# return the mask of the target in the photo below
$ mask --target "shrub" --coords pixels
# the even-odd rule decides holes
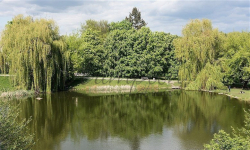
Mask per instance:
[[[249,112],[245,111],[245,127],[244,127],[240,129],[236,130],[233,127],[233,137],[229,137],[231,136],[222,130],[220,130],[218,134],[214,134],[214,138],[210,141],[210,144],[205,144],[204,147],[207,150],[221,149],[222,150],[246,150],[250,149],[250,109]]]
[[[11,106],[10,102],[0,100],[0,149],[4,150],[6,149],[10,150],[15,149],[19,149],[26,150],[31,149],[31,147],[35,144],[34,139],[34,135],[29,134],[27,128],[27,124],[31,121],[30,117],[27,121],[25,118],[22,122],[17,121],[17,118],[20,110],[16,107]]]

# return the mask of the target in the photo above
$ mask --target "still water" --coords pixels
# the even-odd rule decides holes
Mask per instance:
[[[202,149],[203,145],[211,140],[213,136],[218,130],[222,129],[230,133],[231,127],[242,127],[244,124],[244,114],[243,109],[249,109],[250,105],[228,97],[223,95],[218,95],[213,93],[199,92],[173,91],[167,91],[158,93],[138,94],[104,95],[100,96],[90,95],[74,92],[60,92],[41,96],[43,100],[37,100],[34,98],[29,98],[21,100],[16,100],[21,109],[20,118],[27,118],[32,116],[32,120],[28,126],[31,133],[35,133],[37,142],[33,150],[81,150],[79,149],[89,150],[169,150]]]

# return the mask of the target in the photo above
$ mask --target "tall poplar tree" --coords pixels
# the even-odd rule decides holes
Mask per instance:
[[[12,21],[7,24],[1,36],[1,41],[0,45],[2,45],[0,53],[0,62],[3,62],[1,67],[4,72],[8,71],[9,74],[12,75],[12,80],[14,85],[20,88],[31,89],[38,91],[49,91],[61,89],[63,88],[67,77],[68,56],[67,52],[66,45],[63,39],[59,34],[59,29],[53,20],[42,19],[38,19],[34,20],[31,16],[25,17],[23,15],[19,15],[14,17]]]
[[[147,25],[147,24],[141,17],[141,13],[135,6],[132,10],[132,13],[129,14],[129,17],[126,17],[125,20],[127,20],[132,23],[132,25],[136,30],[137,28],[137,30],[142,28],[142,27]]]

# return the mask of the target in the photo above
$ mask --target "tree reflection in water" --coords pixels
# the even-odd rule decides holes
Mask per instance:
[[[243,126],[244,114],[242,109],[250,106],[236,100],[228,101],[227,97],[222,95],[216,95],[212,93],[198,92],[174,91],[166,91],[166,92],[142,94],[128,94],[114,95],[92,96],[74,92],[60,92],[51,94],[43,95],[43,100],[39,101],[32,98],[21,100],[16,100],[15,104],[20,103],[21,110],[20,119],[32,116],[32,121],[29,125],[31,132],[35,133],[38,142],[34,148],[35,150],[42,149],[50,150],[51,149],[63,149],[62,143],[68,142],[81,143],[81,140],[85,138],[94,144],[96,140],[104,142],[111,138],[118,138],[127,143],[132,150],[140,149],[141,141],[152,135],[162,135],[164,128],[173,130],[173,136],[176,136],[180,141],[181,146],[186,149],[202,148],[202,145],[209,142],[212,137],[213,133],[218,132],[219,129],[223,129],[230,133],[231,126],[238,127]]]

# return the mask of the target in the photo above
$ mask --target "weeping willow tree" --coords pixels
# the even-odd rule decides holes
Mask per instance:
[[[17,88],[30,89],[38,91],[49,91],[61,89],[64,87],[65,82],[67,78],[67,70],[69,62],[69,59],[65,43],[63,39],[59,34],[59,30],[58,27],[53,20],[42,19],[38,19],[34,20],[31,16],[25,17],[23,15],[19,15],[14,17],[12,21],[8,22],[3,31],[1,37],[0,46],[1,44],[0,57],[0,66],[4,73],[10,73],[13,83]]]
[[[206,19],[200,20],[196,19],[191,21],[190,23],[186,25],[182,31],[182,37],[174,40],[175,52],[177,58],[181,63],[179,70],[179,77],[185,87],[186,84],[193,83],[189,85],[189,89],[195,89],[193,90],[202,89],[206,89],[211,86],[210,85],[212,82],[215,87],[218,82],[221,86],[220,80],[221,74],[220,70],[214,72],[208,76],[204,78],[205,77],[201,77],[213,67],[210,66],[217,66],[220,46],[220,34],[217,29],[213,29],[211,21]],[[221,68],[215,67],[217,70]],[[205,69],[208,71],[201,71]]]

